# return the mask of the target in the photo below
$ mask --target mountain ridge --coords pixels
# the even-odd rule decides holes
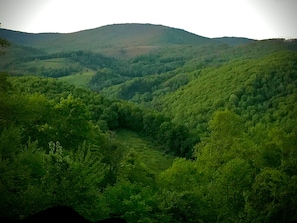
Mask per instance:
[[[0,37],[8,40],[17,45],[23,45],[39,49],[49,53],[55,53],[64,51],[87,50],[94,52],[102,52],[113,55],[115,51],[120,54],[135,50],[147,52],[154,49],[166,46],[183,45],[217,44],[222,44],[222,42],[215,39],[205,37],[189,32],[185,30],[161,25],[134,23],[127,23],[123,24],[113,24],[91,29],[84,30],[71,33],[28,33],[4,29],[0,29]],[[114,51],[111,54],[110,51]]]
[[[212,38],[219,41],[220,41],[229,45],[230,46],[237,46],[239,45],[246,44],[256,41],[256,40],[248,38],[242,37],[235,37],[223,36],[225,37]]]

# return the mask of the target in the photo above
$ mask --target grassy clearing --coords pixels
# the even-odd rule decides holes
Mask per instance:
[[[121,143],[129,148],[134,150],[139,156],[140,160],[150,169],[155,173],[159,173],[169,168],[172,164],[175,157],[169,155],[159,150],[150,142],[135,132],[130,131],[125,129],[120,129],[117,131],[117,135],[116,139]]]
[[[89,70],[88,68],[88,70],[72,75],[62,77],[58,78],[63,81],[67,82],[71,84],[73,84],[78,87],[87,88],[89,82],[95,73],[95,71]]]

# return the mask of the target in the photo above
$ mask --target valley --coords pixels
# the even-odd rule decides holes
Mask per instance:
[[[15,217],[20,213],[25,217],[42,209],[58,204],[72,207],[90,221],[119,215],[128,222],[271,222],[278,223],[296,220],[297,180],[297,40],[272,39],[256,40],[238,37],[207,38],[178,29],[153,24],[116,24],[68,34],[53,33],[33,34],[0,29],[0,38],[7,39],[11,46],[0,48],[0,180],[0,216]]]

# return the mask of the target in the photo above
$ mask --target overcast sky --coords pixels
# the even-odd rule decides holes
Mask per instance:
[[[2,28],[20,31],[36,33],[45,32],[53,32],[68,33],[102,26],[111,24],[124,23],[142,23],[161,24],[167,26],[178,28],[206,37],[217,37],[228,36],[245,37],[255,39],[280,38],[297,38],[297,0],[178,0],[72,0],[0,0],[0,20]]]

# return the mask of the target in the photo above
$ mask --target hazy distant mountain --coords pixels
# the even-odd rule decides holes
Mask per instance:
[[[234,46],[250,43],[255,41],[255,40],[247,38],[239,37],[222,37],[218,38],[213,38],[216,40],[220,41],[229,45],[230,46]]]
[[[122,53],[126,50],[131,50],[137,48],[140,50],[148,51],[151,49],[172,45],[193,45],[218,42],[212,39],[193,34],[181,29],[172,28],[160,25],[144,24],[116,24],[67,34],[55,33],[46,33],[36,34],[13,31],[4,29],[0,29],[0,37],[4,38],[16,44],[28,46],[43,50],[49,53],[65,51],[83,50],[98,51],[108,51],[111,49],[120,51]]]
[[[0,37],[8,40],[13,43],[20,45],[32,46],[36,45],[40,42],[43,42],[49,39],[53,40],[60,36],[60,34],[58,33],[43,33],[37,34],[22,32],[5,29],[0,29]]]

